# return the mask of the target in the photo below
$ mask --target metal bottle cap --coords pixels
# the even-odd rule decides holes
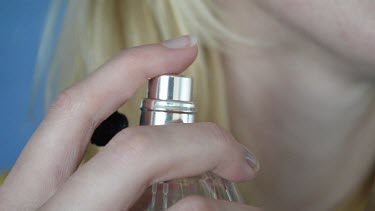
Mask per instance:
[[[192,78],[190,77],[178,75],[161,75],[150,80],[149,83],[148,94],[148,98],[153,99],[163,100],[186,101],[191,101],[192,91]]]
[[[148,98],[144,99],[141,105],[141,116],[140,125],[164,125],[173,122],[190,123],[194,122],[195,106],[193,102],[191,102],[192,96],[192,78],[190,77],[178,75],[161,75],[150,80],[148,88]]]

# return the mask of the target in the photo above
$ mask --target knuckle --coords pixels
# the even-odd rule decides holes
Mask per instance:
[[[210,202],[210,201],[200,196],[188,196],[188,197],[181,199],[176,205],[176,210],[187,211],[213,211],[214,209],[214,208]]]
[[[112,161],[115,160],[126,165],[130,163],[142,163],[142,166],[138,167],[143,169],[144,184],[148,186],[155,183],[153,181],[158,180],[159,176],[159,169],[163,169],[166,164],[157,159],[158,155],[157,154],[160,149],[154,136],[154,131],[149,129],[145,126],[140,126],[138,127],[132,127],[124,129],[113,138],[106,147],[110,151],[107,158]]]
[[[69,88],[65,90],[58,95],[53,105],[56,107],[65,107],[71,105],[73,101],[73,94],[71,90],[71,88]]]
[[[94,129],[98,122],[97,116],[91,114],[90,110],[86,105],[88,104],[85,99],[79,96],[74,88],[68,88],[59,94],[56,99],[53,103],[49,108],[45,119],[56,119],[62,122],[73,121],[80,121]]]
[[[60,93],[50,108],[50,111],[54,111],[57,110],[60,112],[71,112],[77,110],[80,106],[81,105],[80,101],[77,101],[75,92],[72,88],[69,88]]]
[[[149,150],[153,148],[155,144],[153,140],[151,132],[146,129],[142,127],[131,127],[123,130],[117,134],[114,138],[113,143],[117,146],[113,147],[112,148],[118,153],[113,153],[123,157],[125,155],[127,156],[132,155],[130,156],[144,157],[149,154]]]
[[[216,123],[208,122],[209,123],[205,123],[208,130],[213,136],[214,140],[218,142],[223,145],[232,144],[234,140],[234,137],[223,128],[217,124]]]

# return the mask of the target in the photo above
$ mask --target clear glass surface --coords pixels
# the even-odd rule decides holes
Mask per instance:
[[[197,195],[215,199],[218,199],[230,201],[243,202],[243,201],[234,183],[221,178],[212,173],[207,173],[199,176],[179,179],[159,183],[153,185],[147,189],[130,210],[131,211],[163,211],[170,207],[178,201],[183,198],[190,195]]]

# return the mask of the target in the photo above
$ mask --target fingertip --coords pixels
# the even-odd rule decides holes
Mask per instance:
[[[180,37],[172,39],[167,40],[160,43],[151,44],[134,47],[127,49],[120,53],[116,60],[119,61],[118,64],[123,67],[131,65],[138,67],[138,73],[140,68],[147,78],[152,78],[159,75],[168,74],[179,74],[191,65],[195,60],[198,54],[198,37],[189,35],[185,35]]]
[[[218,168],[214,169],[212,172],[227,180],[235,182],[246,182],[255,179],[258,173],[259,172],[255,171],[247,166],[246,165],[248,164],[238,164],[236,167],[235,165],[231,167],[226,169]]]
[[[164,41],[160,45],[170,54],[172,59],[167,62],[168,67],[164,67],[165,71],[165,74],[169,73],[178,74],[185,70],[189,66],[194,62],[198,54],[198,37],[194,35],[186,35]],[[173,65],[176,69],[170,70]]]
[[[252,152],[242,144],[236,143],[233,149],[232,156],[223,156],[224,160],[219,163],[213,170],[214,173],[219,175],[224,178],[236,182],[245,182],[253,179],[257,176],[260,169],[260,164],[258,160]]]
[[[172,49],[181,49],[192,48],[196,48],[198,41],[199,40],[197,36],[193,35],[185,35],[179,37],[163,41],[161,44],[162,45],[167,48]]]

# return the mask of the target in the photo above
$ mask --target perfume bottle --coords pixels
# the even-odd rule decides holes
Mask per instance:
[[[148,97],[144,99],[141,105],[141,112],[140,125],[166,125],[170,123],[194,123],[194,117],[196,110],[194,103],[192,101],[192,77],[177,75],[162,75],[150,80],[148,88]],[[234,183],[221,178],[213,173],[208,172],[203,175],[161,182],[154,184],[146,190],[130,210],[133,211],[163,211],[170,207],[178,201],[183,198],[190,195],[198,195],[211,198],[239,202],[243,201]]]

